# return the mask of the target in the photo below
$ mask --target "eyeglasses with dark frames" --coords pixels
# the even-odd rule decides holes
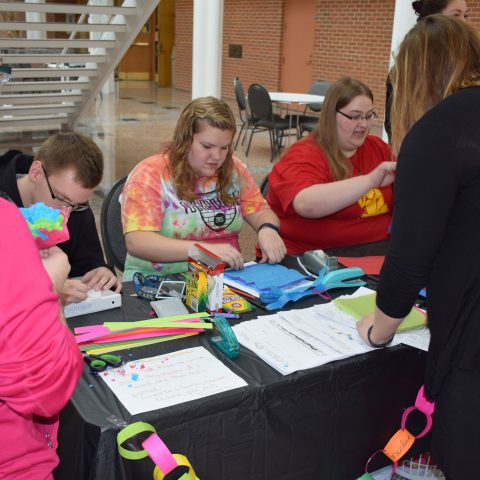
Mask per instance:
[[[47,173],[43,165],[42,166],[42,170],[44,174],[46,181],[52,200],[56,200],[57,202],[61,203],[64,208],[69,208],[73,211],[79,212],[80,211],[84,211],[89,208],[89,204],[87,203],[74,204],[55,194],[49,181]]]
[[[369,114],[364,115],[360,114],[356,115],[349,115],[339,110],[335,111],[350,120],[358,123],[363,120],[365,120],[368,122],[370,122],[377,118],[378,116],[376,112],[372,112]]]

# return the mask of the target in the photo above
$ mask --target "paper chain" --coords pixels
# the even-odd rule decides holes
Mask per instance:
[[[120,431],[117,436],[117,443],[119,452],[122,457],[131,460],[145,459],[148,455],[156,465],[153,474],[153,480],[199,480],[192,466],[184,455],[176,454],[172,454],[165,444],[156,433],[155,428],[150,424],[143,422],[136,422],[129,425]],[[126,441],[143,432],[151,432],[152,434],[141,443],[144,450],[136,451],[129,450],[122,446]]]
[[[404,412],[402,416],[400,429],[392,436],[384,448],[373,453],[367,461],[365,467],[365,473],[356,480],[374,480],[368,471],[369,465],[373,458],[378,454],[383,453],[393,462],[392,469],[390,476],[393,476],[397,468],[399,460],[404,456],[414,443],[416,439],[421,438],[427,434],[431,428],[432,424],[432,416],[435,406],[435,402],[431,402],[424,396],[424,387],[423,384],[417,395],[415,405],[407,408]],[[426,418],[426,425],[422,432],[415,436],[410,433],[406,428],[406,422],[409,415],[413,410],[418,410],[424,414]]]

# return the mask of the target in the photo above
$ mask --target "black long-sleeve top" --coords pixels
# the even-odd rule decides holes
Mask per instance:
[[[101,267],[105,267],[109,268],[105,262],[98,234],[95,223],[95,219],[91,209],[79,212],[72,212],[68,221],[68,228],[71,239],[58,245],[67,255],[71,266],[70,277],[76,277],[81,276],[95,268]],[[17,185],[17,174],[26,174],[33,160],[32,156],[15,150],[11,150],[0,157],[0,190],[4,191],[18,207],[23,207],[23,205]]]
[[[391,113],[391,107],[393,96],[393,88],[392,84],[390,80],[390,71],[386,80],[386,97],[385,106],[384,123],[384,127],[388,137],[389,143],[391,142],[391,123],[390,119]]]
[[[385,314],[397,318],[404,317],[410,310],[420,288],[427,286],[428,318],[431,334],[426,376],[426,393],[431,398],[435,398],[449,369],[453,366],[464,369],[480,370],[480,97],[480,87],[469,87],[449,96],[425,114],[409,131],[399,152],[395,186],[395,195],[390,247],[381,274],[376,304]]]

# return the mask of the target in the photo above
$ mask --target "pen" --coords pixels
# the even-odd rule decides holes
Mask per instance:
[[[235,293],[240,294],[238,295],[244,296],[248,298],[254,299],[257,298],[252,295],[240,290],[235,288],[228,285],[226,286]]]
[[[240,317],[239,314],[230,313],[214,312],[210,315],[213,316],[222,316],[226,318],[232,318],[237,319]]]

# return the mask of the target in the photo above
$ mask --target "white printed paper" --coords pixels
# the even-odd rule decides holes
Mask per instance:
[[[247,386],[247,383],[233,372],[203,347],[195,347],[163,355],[129,362],[121,367],[103,372],[99,375],[132,415],[159,409],[234,389]]]
[[[330,362],[373,350],[364,343],[357,333],[354,319],[345,321],[345,314],[330,304],[324,304],[304,309],[300,309],[277,313],[276,315],[265,316],[233,326],[233,329],[240,343],[254,352],[267,363],[284,375],[300,370],[316,367]]]
[[[357,331],[354,317],[341,310],[334,303],[330,302],[323,304],[319,304],[309,308],[278,312],[276,315],[262,316],[256,319],[239,324],[232,327],[240,343],[251,350],[271,366],[284,375],[300,370],[316,367],[337,360],[374,350],[363,341]],[[396,334],[390,346],[397,345],[401,343],[427,351],[431,335],[426,327]],[[366,288],[361,292],[365,295]]]
[[[396,334],[392,343],[395,345],[400,343],[411,346],[424,351],[428,351],[430,340],[430,332],[428,328],[424,327],[422,328],[416,329],[398,333]]]

